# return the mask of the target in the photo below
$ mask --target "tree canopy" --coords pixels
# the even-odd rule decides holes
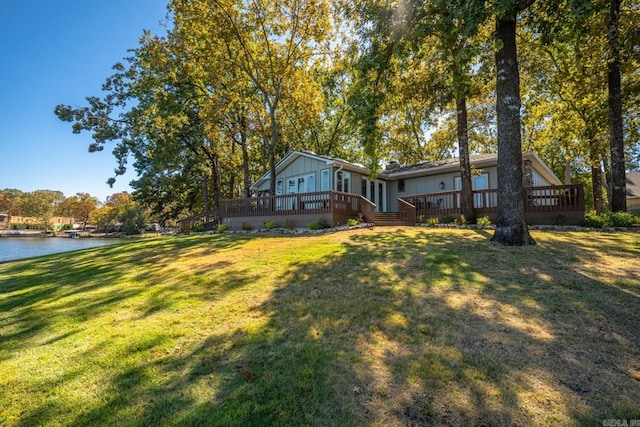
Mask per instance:
[[[623,210],[620,200],[625,170],[639,166],[640,33],[637,26],[639,9],[632,0],[592,1],[558,0],[429,0],[329,2],[325,0],[174,0],[169,2],[166,34],[143,33],[140,42],[106,80],[102,95],[87,97],[85,106],[58,105],[54,111],[60,119],[71,123],[73,132],[92,132],[91,152],[111,146],[116,159],[115,180],[131,162],[139,177],[132,182],[134,198],[161,218],[175,218],[207,210],[225,198],[249,197],[249,184],[264,173],[275,169],[275,163],[290,149],[302,149],[364,163],[374,170],[393,159],[404,164],[459,156],[464,202],[472,206],[469,154],[499,152],[499,211],[495,239],[505,244],[532,244],[524,219],[521,192],[521,150],[533,150],[559,175],[588,186],[591,206],[597,210]],[[276,193],[274,179],[269,193]]]

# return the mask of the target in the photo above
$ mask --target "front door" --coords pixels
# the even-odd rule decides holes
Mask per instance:
[[[386,202],[387,194],[386,181],[378,180],[374,180],[372,181],[366,178],[362,178],[362,196],[363,196],[375,204],[376,204],[376,212],[386,212],[387,200]]]

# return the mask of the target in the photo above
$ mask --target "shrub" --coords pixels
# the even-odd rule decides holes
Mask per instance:
[[[454,218],[450,217],[452,216],[444,215],[446,216],[442,216],[439,221],[443,224],[448,224],[454,222]]]
[[[223,232],[229,230],[230,226],[227,224],[226,224],[222,223],[224,224],[219,224],[217,227],[217,231],[219,232]]]
[[[589,212],[585,213],[584,222],[584,226],[588,227],[597,228],[601,228],[605,226],[606,222],[606,218],[602,215],[598,215],[594,210]]]
[[[331,227],[331,226],[328,221],[324,218],[320,218],[317,222],[311,222],[309,225],[309,229],[313,230],[326,229]]]
[[[431,218],[427,218],[427,223],[431,225],[435,225],[439,224],[439,219],[436,217],[429,217]]]
[[[319,219],[318,223],[321,227],[322,229],[331,228],[332,225],[330,224],[326,218],[323,217]]]
[[[463,215],[462,215],[458,218],[454,219],[454,223],[457,224],[466,225],[472,223]]]
[[[612,213],[610,212],[606,214],[608,221],[609,225],[616,227],[632,227],[638,223],[638,217],[631,213],[625,212],[618,212]]]
[[[292,230],[295,226],[293,222],[293,221],[288,218],[287,217],[284,221],[284,227],[289,230]]]
[[[193,227],[192,231],[195,232],[203,232],[204,230],[204,226],[202,225],[197,225]]]
[[[482,227],[487,227],[492,224],[488,216],[485,216],[477,219],[477,224]]]
[[[251,224],[243,223],[242,228],[242,230],[246,231],[250,231],[253,230],[253,226]]]
[[[275,221],[271,220],[269,221],[264,222],[264,225],[265,229],[270,230],[271,230],[277,227],[277,223]]]
[[[351,218],[347,220],[347,226],[354,226],[358,224],[359,222],[358,220],[354,218]]]

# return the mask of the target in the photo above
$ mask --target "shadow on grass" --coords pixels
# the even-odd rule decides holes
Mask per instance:
[[[602,250],[578,238],[540,239],[534,248],[505,248],[488,242],[486,236],[471,232],[437,232],[400,229],[388,232],[358,232],[312,261],[297,261],[298,253],[288,255],[291,267],[277,274],[270,297],[237,315],[256,318],[256,323],[229,319],[223,331],[193,337],[191,346],[175,347],[176,333],[170,328],[127,341],[118,349],[121,368],[105,383],[99,402],[64,422],[75,425],[113,424],[136,425],[511,425],[580,424],[604,419],[639,418],[640,382],[631,373],[640,371],[640,323],[637,279],[611,285],[585,266]],[[37,264],[40,275],[19,264],[3,274],[28,274],[42,281],[25,287],[23,281],[4,292],[15,293],[0,303],[0,311],[11,310],[14,336],[0,336],[0,350],[13,350],[48,326],[47,313],[29,310],[33,304],[74,294],[79,302],[74,315],[87,318],[108,312],[144,291],[114,287],[99,299],[88,301],[82,295],[121,281],[127,273],[109,270],[93,279],[86,276],[96,263],[82,259],[62,277],[47,272],[49,266]],[[143,243],[99,255],[120,257],[124,268],[130,262],[147,266],[136,270],[135,280],[148,284],[156,278],[170,276],[172,258],[215,254],[253,239],[262,239],[266,249],[273,238],[220,238],[178,240],[145,249]],[[227,294],[249,285],[265,272],[239,270],[227,262],[196,266],[187,278],[196,297],[215,306]],[[173,283],[153,290],[140,319],[175,309],[181,288]],[[52,400],[18,420],[23,425],[47,423],[70,407]],[[638,242],[622,248],[613,236],[609,253],[638,253]],[[47,384],[52,389],[84,373],[71,371]],[[101,350],[97,344],[77,356],[94,360]],[[133,356],[147,353],[143,361]]]

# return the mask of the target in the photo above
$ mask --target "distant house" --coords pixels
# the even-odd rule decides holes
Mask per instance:
[[[640,171],[635,171],[633,172],[628,172],[626,175],[626,191],[627,207],[627,211],[635,214],[640,215]]]
[[[0,229],[8,229],[10,226],[10,218],[9,214],[0,212]]]
[[[43,229],[42,219],[40,218],[20,216],[9,216],[9,228],[16,230],[23,229]],[[55,229],[61,229],[66,227],[73,228],[79,228],[78,224],[75,223],[75,219],[71,217],[61,217],[55,216],[50,219],[50,225]]]
[[[455,158],[434,162],[423,162],[408,166],[392,163],[374,175],[363,165],[306,151],[292,151],[276,164],[275,194],[269,194],[272,177],[268,171],[250,187],[256,197],[222,201],[220,211],[205,213],[201,217],[228,224],[232,229],[261,227],[268,219],[282,224],[286,218],[288,223],[303,227],[321,217],[334,224],[344,224],[349,219],[361,215],[366,221],[376,223],[388,222],[414,224],[418,218],[460,216],[460,181],[459,159]],[[584,220],[584,201],[582,185],[563,186],[561,182],[536,154],[525,151],[522,165],[527,219],[533,223],[549,224],[561,223],[572,224]],[[497,202],[497,154],[483,154],[470,156],[473,178],[474,206],[477,216],[495,217]]]

